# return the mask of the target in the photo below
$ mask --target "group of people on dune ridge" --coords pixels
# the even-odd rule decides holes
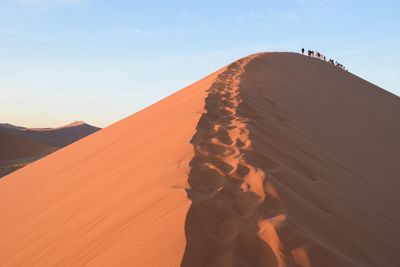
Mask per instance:
[[[344,70],[348,70],[342,64],[335,60],[331,59],[327,60],[326,57],[326,56],[319,52],[312,50],[308,50],[307,53],[309,57],[317,58],[326,62],[328,62],[335,66],[336,66]],[[301,52],[304,56],[305,51],[304,47],[303,49],[302,47]]]

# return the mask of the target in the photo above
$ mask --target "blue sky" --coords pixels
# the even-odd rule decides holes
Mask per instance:
[[[341,62],[354,73],[400,96],[400,5],[398,1],[290,0],[286,1],[238,0],[169,1],[49,0],[0,0],[0,121],[31,127],[50,127],[62,125],[75,120],[82,120],[103,127],[123,118],[193,82],[237,58],[259,51],[297,51],[302,47],[315,49]]]

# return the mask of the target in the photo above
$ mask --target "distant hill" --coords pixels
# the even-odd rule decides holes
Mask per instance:
[[[100,129],[80,121],[76,121],[68,125],[56,128],[28,128],[19,126],[15,126],[7,123],[0,123],[0,177],[8,174],[24,166],[53,152],[95,132]]]
[[[5,123],[0,124],[0,131],[7,132],[14,135],[26,137],[37,141],[42,144],[60,148],[64,147],[82,138],[99,130],[100,128],[93,126],[81,121],[76,121],[72,123],[61,127],[53,128],[27,128],[13,125]]]
[[[41,155],[45,155],[54,151],[58,149],[57,148],[46,145],[41,144],[35,141],[25,137],[13,135],[9,133],[3,132],[0,131],[0,148],[1,146],[0,155],[0,161],[9,160],[13,160],[18,159],[22,157],[36,157]]]
[[[11,124],[5,123],[0,123],[0,130],[3,129],[10,130],[8,131],[15,130],[22,130],[27,129],[27,128],[19,126],[15,126]]]
[[[0,177],[12,172],[22,167],[31,162],[36,160],[57,150],[58,148],[42,144],[34,140],[21,136],[14,135],[9,133],[0,131]]]

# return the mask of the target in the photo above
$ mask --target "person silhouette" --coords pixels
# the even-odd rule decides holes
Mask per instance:
[[[302,48],[301,51],[304,56],[305,49],[303,48]]]

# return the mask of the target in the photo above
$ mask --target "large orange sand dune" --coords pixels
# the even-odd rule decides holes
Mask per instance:
[[[0,266],[181,266],[185,267],[228,266],[304,266],[400,266],[400,179],[400,166],[398,162],[400,151],[400,102],[399,98],[345,71],[318,60],[291,53],[266,53],[246,57],[165,99],[119,122],[67,147],[0,180]]]

